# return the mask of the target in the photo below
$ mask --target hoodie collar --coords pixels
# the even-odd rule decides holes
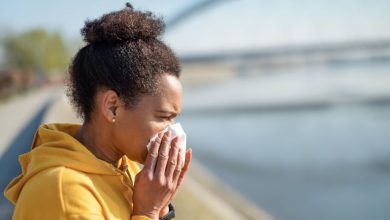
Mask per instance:
[[[47,169],[60,166],[65,167],[86,173],[101,175],[108,175],[115,176],[122,175],[118,172],[118,168],[123,171],[128,168],[128,160],[126,156],[123,156],[117,163],[117,167],[115,167],[111,164],[97,158],[82,144],[78,141],[75,137],[81,126],[80,124],[45,124],[40,126],[35,134],[33,142],[31,146],[32,150],[25,154],[19,155],[19,162],[21,166],[22,172],[19,176],[15,178],[10,182],[5,191],[5,195],[10,201],[16,202],[20,192],[27,181],[36,174]]]

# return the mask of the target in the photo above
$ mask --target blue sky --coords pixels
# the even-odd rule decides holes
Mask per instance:
[[[165,34],[163,39],[176,51],[180,54],[188,54],[259,47],[267,47],[329,42],[339,42],[365,40],[390,39],[390,1],[385,0],[250,0],[231,0],[194,16]],[[2,0],[0,4],[0,28],[4,31],[22,31],[36,27],[43,27],[48,29],[61,31],[68,39],[76,39],[80,36],[79,31],[86,19],[95,18],[104,13],[122,8],[127,1],[111,0],[72,0],[60,1],[38,0],[34,1]],[[178,0],[158,1],[136,0],[131,2],[136,9],[149,10],[166,19],[170,18],[178,11],[195,2],[194,0]]]

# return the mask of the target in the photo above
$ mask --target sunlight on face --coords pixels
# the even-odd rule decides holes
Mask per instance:
[[[147,152],[146,146],[150,139],[155,134],[162,130],[167,126],[173,123],[175,118],[181,113],[182,97],[182,87],[178,78],[174,76],[166,74],[162,74],[160,78],[159,89],[160,91],[158,95],[151,95],[143,96],[137,106],[132,109],[126,109],[123,107],[117,110],[117,121],[113,133],[114,142],[117,148],[123,152],[129,159],[142,163],[144,162]]]

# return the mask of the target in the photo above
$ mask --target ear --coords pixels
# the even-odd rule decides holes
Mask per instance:
[[[110,123],[111,123],[114,121],[112,120],[116,118],[116,111],[119,105],[120,101],[119,97],[115,91],[111,90],[107,90],[103,92],[102,97],[99,108],[103,115],[105,120]]]

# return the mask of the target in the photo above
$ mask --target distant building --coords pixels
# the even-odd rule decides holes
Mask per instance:
[[[33,86],[35,80],[35,76],[32,71],[18,70],[14,69],[11,69],[7,70],[0,70],[0,99],[3,99],[8,97],[15,93],[26,90],[30,87]]]

